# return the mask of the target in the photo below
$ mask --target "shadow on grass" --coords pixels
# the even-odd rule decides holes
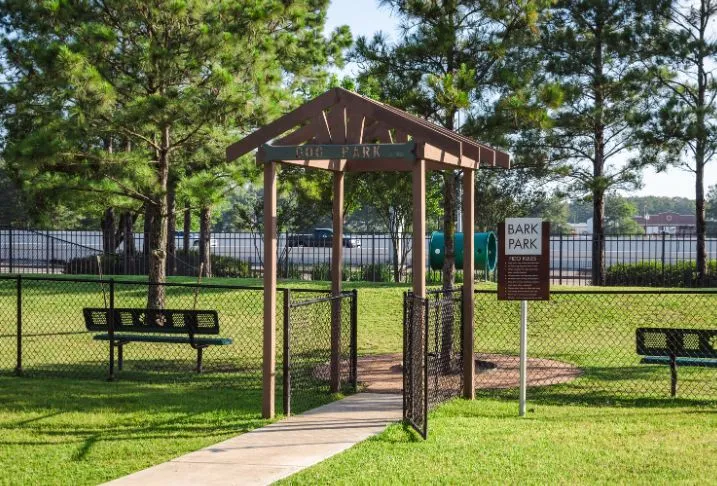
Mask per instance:
[[[638,408],[653,407],[708,407],[717,405],[717,370],[691,368],[682,370],[677,397],[670,397],[670,376],[668,367],[657,365],[625,365],[608,367],[590,366],[581,367],[583,374],[573,381],[567,383],[542,386],[529,386],[527,393],[529,402],[553,405],[570,405],[600,407],[634,407]],[[518,400],[518,388],[492,389],[476,388],[476,397],[514,401]]]

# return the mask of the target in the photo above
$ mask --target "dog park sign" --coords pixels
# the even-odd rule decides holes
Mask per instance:
[[[508,218],[499,227],[498,300],[520,300],[520,353],[519,376],[519,416],[526,416],[528,341],[528,300],[549,300],[549,223],[537,218]]]
[[[549,300],[549,222],[543,222],[540,218],[508,218],[499,227],[499,241],[498,300]]]

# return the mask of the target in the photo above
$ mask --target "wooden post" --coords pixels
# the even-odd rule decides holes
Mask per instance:
[[[277,162],[265,162],[264,167],[264,317],[263,342],[263,386],[262,417],[267,418],[273,418],[275,413],[275,358],[276,330],[277,254]]]
[[[340,295],[342,288],[342,269],[343,227],[344,183],[344,172],[333,172],[333,207],[332,218],[333,228],[331,277],[332,283],[332,295],[336,296]],[[341,329],[342,320],[340,299],[334,299],[332,303],[331,338],[330,385],[331,391],[335,393],[340,391],[340,371]]]
[[[426,192],[426,164],[425,160],[420,159],[415,162],[412,172],[413,216],[412,270],[413,278],[413,292],[415,296],[425,298],[426,294],[426,250],[425,246],[426,224],[425,196]]]
[[[463,317],[463,352],[464,398],[472,400],[475,396],[474,387],[475,368],[474,359],[474,329],[473,325],[474,317],[474,220],[474,195],[475,187],[474,170],[463,169],[463,224],[464,246],[463,271],[463,300],[462,304]]]

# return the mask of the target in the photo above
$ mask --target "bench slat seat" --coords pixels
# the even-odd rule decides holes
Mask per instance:
[[[675,361],[677,365],[695,367],[717,367],[717,359],[703,358],[698,358],[676,357]],[[670,356],[644,356],[640,362],[642,364],[670,365]]]
[[[108,334],[98,334],[92,337],[94,340],[107,341],[113,339],[117,341],[134,342],[163,343],[169,343],[192,344],[190,338],[182,336],[165,336],[146,334],[124,334],[116,333],[113,338]],[[221,338],[199,337],[195,337],[193,342],[197,345],[231,345],[234,341],[230,338]]]

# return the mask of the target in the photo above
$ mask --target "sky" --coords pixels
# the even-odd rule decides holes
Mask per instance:
[[[355,38],[362,35],[370,37],[379,30],[388,34],[390,39],[395,40],[399,35],[397,18],[393,16],[391,10],[385,7],[378,7],[378,0],[333,0],[328,10],[327,27],[328,32],[339,25],[348,25]],[[678,196],[694,199],[694,174],[675,168],[669,168],[666,172],[658,173],[651,169],[646,169],[643,173],[643,188],[625,195],[649,195],[673,197]],[[717,160],[707,165],[705,175],[705,189],[709,186],[717,183]],[[348,65],[347,72],[353,72],[356,68]]]

